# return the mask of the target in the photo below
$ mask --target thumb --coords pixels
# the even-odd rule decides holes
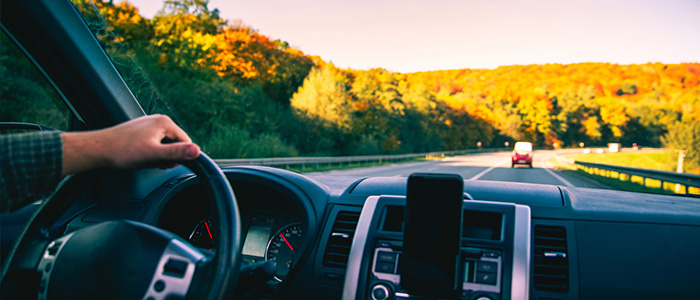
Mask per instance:
[[[179,143],[167,144],[162,145],[161,159],[166,160],[180,161],[185,160],[190,160],[194,159],[198,157],[200,153],[200,148],[196,144],[184,142]]]

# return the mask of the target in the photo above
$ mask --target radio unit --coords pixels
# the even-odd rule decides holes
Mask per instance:
[[[502,281],[502,250],[498,249],[468,247],[462,249],[460,255],[461,264],[458,270],[459,278],[462,283],[462,289],[460,299],[471,299],[476,295],[483,297],[487,296],[492,300],[500,299],[500,293]],[[378,240],[372,258],[369,298],[375,300],[384,300],[394,298],[414,299],[400,286],[401,278],[398,272],[402,254],[402,241]]]
[[[367,200],[360,216],[350,253],[346,273],[343,294],[343,299],[399,300],[404,299],[445,299],[478,300],[525,299],[529,297],[529,286],[531,223],[529,207],[521,205],[468,200],[463,202],[463,219],[459,244],[458,258],[455,263],[455,278],[458,282],[458,288],[448,297],[438,297],[414,293],[412,287],[401,286],[413,283],[402,279],[402,264],[406,262],[404,228],[405,197],[397,196],[371,196]],[[418,280],[431,280],[432,273],[418,273]]]

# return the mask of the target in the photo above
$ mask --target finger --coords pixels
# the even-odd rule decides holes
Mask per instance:
[[[194,159],[198,157],[200,153],[200,149],[196,144],[185,142],[177,142],[179,143],[167,144],[163,144],[158,147],[159,155],[158,157],[163,160],[178,161],[190,160]]]
[[[165,134],[165,137],[176,141],[183,142],[192,143],[191,138],[178,126],[167,116],[163,116],[160,121],[160,124],[164,130]]]

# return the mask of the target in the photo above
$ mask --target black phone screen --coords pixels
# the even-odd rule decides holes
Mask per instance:
[[[449,298],[453,298],[458,289],[457,268],[459,264],[459,256],[462,226],[463,206],[463,180],[460,175],[452,174],[413,173],[408,179],[405,216],[403,252],[402,261],[399,268],[401,277],[401,286],[406,292],[422,295]]]

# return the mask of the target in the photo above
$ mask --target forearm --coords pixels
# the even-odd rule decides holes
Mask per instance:
[[[96,131],[63,133],[63,165],[62,174],[67,175],[95,168],[107,167],[124,169],[129,168],[160,167],[165,168],[172,167],[183,161],[196,158],[199,154],[199,147],[191,142],[190,138],[166,116],[154,115],[139,118],[113,127]],[[163,145],[162,140],[166,138],[176,142]]]
[[[93,169],[106,167],[123,169],[152,167],[167,168],[176,166],[180,162],[197,158],[200,153],[199,147],[168,117],[160,115],[152,115],[139,118],[105,129],[86,132],[50,132],[5,136],[0,137],[0,209],[4,211],[12,209],[31,200],[34,195],[48,192],[58,183],[63,176]],[[163,144],[164,138],[176,142]]]
[[[112,165],[108,157],[111,150],[98,131],[91,131],[87,132],[67,132],[61,134],[63,141],[63,162],[62,175],[64,176],[84,171],[95,168],[108,167]]]

